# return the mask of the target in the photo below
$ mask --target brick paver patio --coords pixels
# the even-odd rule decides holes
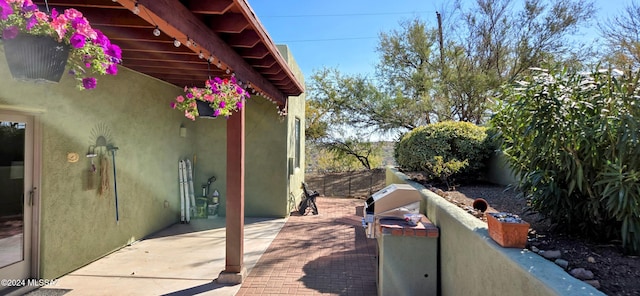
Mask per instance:
[[[292,215],[247,277],[236,295],[360,295],[365,296],[377,295],[376,282],[376,247],[375,240],[366,238],[361,222],[364,200],[355,199],[318,197],[317,204],[320,214],[301,216],[296,213]]]

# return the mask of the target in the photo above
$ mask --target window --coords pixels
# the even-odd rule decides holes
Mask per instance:
[[[301,123],[300,119],[296,117],[295,120],[295,168],[300,168],[301,166]]]

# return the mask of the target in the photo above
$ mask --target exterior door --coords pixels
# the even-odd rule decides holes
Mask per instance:
[[[35,189],[33,185],[34,141],[34,118],[30,116],[7,112],[0,110],[0,279],[11,280],[15,282],[4,282],[0,289],[0,295],[3,289],[8,289],[12,286],[18,286],[25,285],[20,281],[32,277],[32,249],[33,213],[35,194]]]

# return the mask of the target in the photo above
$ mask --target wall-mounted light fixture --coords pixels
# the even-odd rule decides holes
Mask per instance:
[[[182,123],[180,126],[179,133],[180,137],[185,138],[186,138],[187,134],[187,129]]]

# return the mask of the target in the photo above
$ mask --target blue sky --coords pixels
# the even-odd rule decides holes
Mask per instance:
[[[399,22],[417,17],[432,25],[436,25],[436,11],[442,11],[451,0],[396,0],[392,1],[364,0],[248,0],[250,5],[274,42],[278,44],[287,44],[307,79],[314,71],[326,66],[339,68],[342,73],[356,74],[354,73],[373,75],[378,56],[375,50],[378,40],[378,34],[400,28]],[[622,10],[632,0],[595,0],[599,20]],[[474,3],[470,0],[463,0],[463,2]]]

